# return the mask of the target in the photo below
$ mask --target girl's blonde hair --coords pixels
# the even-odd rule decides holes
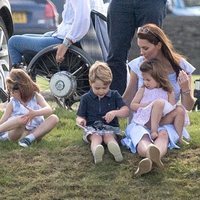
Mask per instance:
[[[18,90],[20,93],[21,99],[25,102],[26,102],[32,98],[34,96],[35,92],[40,92],[39,87],[35,84],[37,83],[33,82],[29,75],[24,71],[21,69],[12,69],[9,74],[9,76],[6,80],[6,84],[7,86],[8,92],[10,92],[14,90]]]
[[[141,64],[140,68],[141,72],[147,73],[151,75],[151,76],[155,81],[159,83],[161,89],[162,87],[164,91],[171,92],[173,91],[172,85],[168,79],[167,72],[161,63],[158,59],[152,59],[150,60],[146,60]]]
[[[98,61],[97,61],[90,67],[89,74],[89,79],[90,83],[94,83],[96,80],[100,80],[106,85],[107,85],[111,84],[113,76],[112,75],[111,69],[110,69],[106,63]]]
[[[179,64],[181,58],[184,57],[184,56],[176,52],[171,41],[164,32],[161,28],[154,24],[147,24],[139,28],[138,29],[137,36],[139,39],[143,39],[147,40],[151,43],[155,45],[156,45],[160,42],[162,46],[161,49],[161,50],[163,54],[169,61],[172,66],[172,67],[176,74],[176,77],[178,77],[179,73],[181,70],[181,68]]]

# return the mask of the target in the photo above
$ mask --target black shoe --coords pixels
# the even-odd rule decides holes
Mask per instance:
[[[25,147],[25,148],[30,146],[32,143],[29,138],[25,138],[27,137],[23,138],[18,142],[20,146]]]
[[[14,64],[13,66],[12,64],[12,68],[17,69],[21,69],[25,67],[21,64]]]
[[[22,64],[16,64],[12,65],[12,68],[10,69],[21,69],[25,71],[26,73],[26,66],[25,66]]]

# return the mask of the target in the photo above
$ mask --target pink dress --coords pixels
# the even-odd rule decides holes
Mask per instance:
[[[162,99],[164,102],[165,103],[163,112],[163,116],[164,116],[168,113],[175,109],[176,105],[173,105],[168,102],[168,95],[167,91],[166,91],[161,88],[157,88],[151,89],[145,88],[144,94],[142,100],[141,98],[141,103],[150,103],[148,106],[144,107],[140,107],[133,115],[132,122],[134,122],[141,125],[144,125],[150,120],[152,107],[154,101],[160,99]]]

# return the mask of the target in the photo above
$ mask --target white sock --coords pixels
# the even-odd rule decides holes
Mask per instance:
[[[37,138],[32,134],[27,135],[25,138],[27,138],[31,141],[29,142],[32,142]]]
[[[9,139],[8,134],[8,132],[5,132],[5,135],[4,133],[1,137],[0,135],[0,140],[3,141],[5,141]]]

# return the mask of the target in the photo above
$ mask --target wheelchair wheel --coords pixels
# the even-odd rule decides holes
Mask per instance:
[[[88,74],[90,66],[94,63],[92,59],[81,49],[77,47],[72,45],[68,50],[66,54],[63,62],[59,64],[57,63],[55,58],[57,49],[55,44],[48,47],[37,53],[28,65],[27,70],[29,74],[38,84],[40,88],[43,93],[52,94],[55,98],[58,104],[66,108],[70,108],[74,103],[79,101],[81,96],[89,90]]]

